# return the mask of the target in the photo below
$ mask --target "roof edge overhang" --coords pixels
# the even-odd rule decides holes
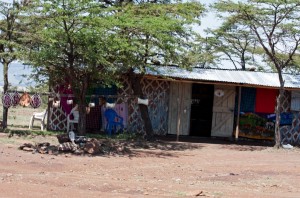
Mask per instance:
[[[145,74],[144,77],[148,79],[157,80],[174,82],[191,83],[205,84],[222,85],[228,86],[247,87],[257,88],[276,89],[280,89],[280,87],[270,86],[259,85],[255,84],[243,83],[235,83],[231,82],[213,81],[206,80],[190,79],[185,79],[173,77],[158,76],[154,75]],[[300,88],[296,88],[286,87],[283,89],[288,90],[300,90]]]

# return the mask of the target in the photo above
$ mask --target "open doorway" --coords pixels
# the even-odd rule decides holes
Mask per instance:
[[[193,136],[198,136],[209,137],[211,136],[212,118],[212,112],[214,92],[214,85],[200,84],[192,84],[192,102],[191,106],[190,127],[190,135]]]

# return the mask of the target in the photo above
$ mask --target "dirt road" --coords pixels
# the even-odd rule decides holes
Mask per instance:
[[[265,146],[241,145],[230,142],[178,142],[180,143],[164,141],[156,143],[155,147],[151,146],[147,148],[128,148],[132,151],[129,155],[121,156],[117,155],[113,156],[78,156],[71,154],[52,155],[35,153],[18,150],[18,146],[25,142],[47,141],[58,145],[55,139],[48,137],[23,138],[19,137],[8,138],[6,134],[0,134],[0,197],[93,197],[194,197],[198,196],[211,197],[300,197],[300,149],[296,148],[289,150],[280,149],[280,150]]]

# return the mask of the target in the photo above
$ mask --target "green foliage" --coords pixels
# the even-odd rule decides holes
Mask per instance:
[[[208,28],[206,31],[213,36],[211,37],[209,44],[213,50],[214,49],[213,53],[218,55],[215,61],[222,64],[222,61],[227,60],[231,62],[235,69],[239,69],[246,70],[246,65],[253,67],[253,66],[257,64],[255,60],[255,53],[258,53],[256,44],[255,39],[248,27],[240,23],[238,18],[234,16],[229,16],[219,15],[220,18],[224,20],[220,27],[213,30]]]
[[[152,64],[154,60],[159,60],[161,64],[182,64],[192,37],[196,33],[192,31],[190,24],[201,23],[199,19],[203,11],[202,4],[194,2],[179,3],[148,3],[109,1],[101,2],[90,0],[76,0],[39,1],[30,1],[31,10],[27,9],[28,23],[32,30],[32,40],[28,40],[28,63],[34,66],[35,77],[42,83],[50,79],[50,85],[63,84],[66,79],[70,82],[79,105],[80,118],[84,119],[87,88],[97,84],[103,84],[107,85],[118,84],[118,77],[132,68],[144,69],[148,64]],[[80,131],[85,128],[80,120]]]
[[[248,28],[250,28],[244,32],[254,36],[256,43],[259,43],[260,47],[266,55],[262,57],[268,62],[272,62],[277,71],[280,71],[292,65],[294,55],[299,53],[298,48],[300,41],[300,30],[299,25],[300,11],[300,6],[299,1],[293,0],[288,0],[284,1],[278,0],[251,0],[246,3],[240,2],[236,3],[232,1],[219,1],[214,6],[221,14],[227,13],[226,19],[233,18],[240,24]]]
[[[25,43],[21,40],[26,36],[23,32],[26,26],[22,22],[22,16],[20,13],[22,5],[14,0],[13,3],[6,3],[2,1],[0,3],[0,61],[3,65],[3,92],[7,92],[9,85],[8,72],[10,64],[15,60],[22,57],[22,50]],[[2,121],[3,128],[7,128],[7,123],[8,109],[3,106],[3,123]]]
[[[216,52],[215,47],[214,49],[213,43],[215,43],[215,38],[213,37],[208,37],[204,38],[198,35],[197,35],[194,40],[186,54],[182,59],[182,61],[181,66],[187,69],[190,69],[192,65],[193,66],[205,68],[218,67],[218,61],[219,56]]]
[[[223,0],[216,3],[214,6],[219,12],[223,14],[225,13],[229,16],[235,18],[239,24],[248,28],[246,32],[250,35],[255,35],[253,37],[263,51],[262,58],[268,63],[275,68],[278,74],[278,78],[280,83],[279,95],[277,101],[276,114],[275,137],[276,147],[279,147],[281,142],[280,130],[279,129],[281,100],[284,94],[284,80],[282,74],[285,69],[297,71],[299,66],[295,60],[299,56],[300,34],[300,5],[299,0],[249,0],[245,3],[241,2],[236,3],[232,1],[223,1]]]
[[[157,64],[157,62],[164,65],[173,64],[181,65],[186,62],[184,61],[185,55],[190,49],[189,47],[192,43],[189,41],[195,34],[189,25],[196,23],[199,23],[199,17],[201,16],[203,9],[200,3],[181,3],[177,4],[152,4],[130,5],[124,6],[122,11],[117,14],[118,20],[125,22],[121,24],[119,34],[130,42],[128,43],[132,50],[125,51],[126,57],[129,57],[123,60],[123,63],[129,65],[134,68],[144,69],[145,64]]]
[[[34,33],[39,38],[35,40],[38,47],[37,51],[33,50],[30,54],[30,60],[31,64],[35,65],[38,76],[43,75],[59,80],[65,79],[65,77],[83,80],[82,76],[88,76],[89,81],[100,81],[114,83],[116,75],[130,67],[140,67],[145,64],[156,58],[166,64],[174,63],[179,64],[181,63],[180,57],[184,55],[187,51],[187,41],[194,33],[188,25],[195,23],[199,23],[199,18],[203,10],[202,4],[196,3],[158,4],[149,3],[141,4],[129,4],[119,7],[120,6],[105,8],[96,6],[94,1],[69,1],[63,5],[61,0],[54,3],[40,1],[35,5],[41,7],[36,19],[40,24],[40,31]]]
[[[18,49],[21,48],[21,43],[20,41],[23,36],[22,35],[19,31],[22,24],[20,22],[19,11],[20,11],[18,3],[10,3],[0,2],[0,61],[2,64],[6,63],[10,63],[14,60],[15,60],[19,57],[19,53]]]

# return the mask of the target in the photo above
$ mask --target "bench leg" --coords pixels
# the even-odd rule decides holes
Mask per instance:
[[[44,131],[44,127],[45,125],[43,121],[41,121],[41,130]]]
[[[29,129],[32,129],[34,121],[34,116],[32,116],[30,120],[29,127]]]

